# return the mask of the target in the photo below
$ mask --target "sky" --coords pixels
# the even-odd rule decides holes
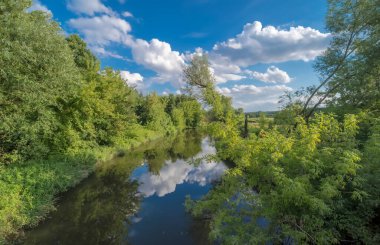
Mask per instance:
[[[194,55],[205,54],[209,57],[210,68],[215,78],[216,89],[224,95],[232,97],[234,106],[249,111],[259,111],[278,110],[279,97],[287,91],[291,91],[318,83],[318,77],[313,68],[314,59],[327,48],[331,35],[325,30],[324,23],[327,6],[326,0],[306,1],[302,0],[126,0],[34,0],[29,11],[41,10],[49,13],[55,21],[59,22],[66,35],[78,34],[85,40],[92,51],[101,61],[102,67],[112,67],[120,73],[127,83],[145,94],[154,91],[160,94],[180,94],[184,85],[182,74],[183,67],[189,62]]]

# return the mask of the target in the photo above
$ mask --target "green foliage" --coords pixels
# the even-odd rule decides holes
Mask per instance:
[[[0,45],[1,49],[0,60],[0,164],[6,164],[33,158],[45,157],[52,152],[62,151],[68,147],[68,143],[70,136],[69,129],[61,121],[54,108],[60,107],[65,103],[71,103],[78,95],[80,84],[79,73],[72,58],[72,54],[58,25],[50,19],[45,13],[38,11],[27,13],[23,10],[30,5],[30,1],[1,1],[0,6],[1,11],[0,20],[2,27],[0,31]]]
[[[83,76],[86,81],[89,81],[95,78],[100,69],[100,64],[99,60],[95,57],[87,47],[87,44],[77,35],[71,35],[65,39],[67,40],[67,41],[73,53],[75,63],[80,70]]]
[[[134,112],[137,100],[137,92],[131,88],[127,86],[125,82],[121,79],[118,73],[110,69],[103,70],[97,78],[86,83],[83,88],[81,101],[82,105],[81,109],[83,114],[86,116],[86,120],[81,120],[87,125],[80,126],[83,130],[83,134],[86,134],[87,140],[94,140],[100,145],[113,145],[119,138],[124,136],[123,133],[127,131],[130,126],[137,123],[136,116]]]
[[[172,111],[171,115],[174,126],[179,129],[184,129],[186,126],[184,111],[178,108],[174,108]]]
[[[318,58],[315,67],[320,76],[321,80],[320,85],[309,87],[307,92],[302,112],[305,117],[309,118],[321,105],[326,104],[338,114],[342,115],[346,113],[355,113],[364,109],[378,112],[380,97],[379,81],[380,73],[380,65],[378,54],[380,52],[378,42],[380,35],[379,18],[380,20],[379,0],[363,0],[359,1],[353,0],[330,0],[326,21],[326,27],[332,35],[332,39],[328,48],[321,57]]]
[[[48,161],[35,161],[22,165],[12,165],[6,168],[0,169],[0,193],[1,197],[0,202],[0,243],[5,242],[5,239],[15,238],[19,235],[18,232],[20,228],[26,225],[33,226],[43,219],[46,214],[54,209],[54,195],[66,190],[77,183],[89,173],[95,161],[87,156],[79,156],[71,159],[52,159]]]
[[[222,184],[208,194],[204,200],[194,204],[191,210],[196,215],[211,213],[213,230],[211,234],[213,238],[221,239],[227,243],[246,244],[272,242],[281,242],[290,237],[300,243],[336,243],[343,238],[340,234],[345,234],[335,225],[339,220],[334,219],[335,212],[340,209],[340,201],[345,200],[355,200],[365,194],[358,183],[357,175],[361,156],[356,147],[357,122],[355,116],[347,116],[344,122],[340,124],[332,115],[318,114],[308,126],[300,118],[296,129],[286,136],[273,129],[252,137],[246,140],[239,139],[234,129],[229,133],[217,134],[223,158],[233,159],[237,166],[229,171]],[[264,216],[268,223],[265,227],[258,225],[257,220]]]
[[[180,109],[182,110],[184,114],[185,122],[187,128],[197,128],[200,124],[203,117],[203,111],[200,104],[195,100],[189,100],[185,101],[182,101],[179,105]]]
[[[268,121],[262,113],[258,121],[259,131],[245,139],[241,137],[239,130],[240,121],[237,113],[232,113],[227,103],[219,103],[224,100],[214,89],[211,76],[207,69],[207,58],[201,57],[194,60],[185,71],[189,89],[209,107],[208,115],[209,122],[208,131],[215,140],[219,158],[231,160],[236,165],[228,171],[221,182],[200,201],[187,200],[186,207],[194,216],[210,217],[211,239],[227,244],[255,244],[276,243],[327,244],[347,242],[373,244],[379,244],[378,212],[379,208],[379,152],[378,137],[379,133],[377,112],[368,108],[371,113],[360,113],[356,115],[340,113],[338,117],[331,114],[317,113],[306,121],[297,115],[303,110],[301,101],[290,94],[285,96],[289,102],[284,109],[276,114],[272,125],[268,126]],[[312,88],[305,93],[313,93]],[[325,111],[332,110],[330,105]],[[304,96],[304,92],[297,95]]]
[[[231,98],[221,95],[216,91],[215,86],[215,80],[210,71],[208,59],[206,55],[195,55],[188,66],[184,70],[184,75],[187,85],[187,92],[191,95],[200,100],[207,106],[210,108],[209,115],[209,121],[218,120],[222,120],[227,114],[236,113],[232,107]]]
[[[138,108],[139,120],[141,124],[146,126],[150,129],[160,131],[170,132],[174,130],[173,122],[171,120],[169,115],[165,111],[165,102],[155,93],[151,93],[153,94],[148,95],[144,98],[142,98],[142,101]]]
[[[134,89],[128,86],[117,71],[107,68],[100,71],[100,63],[87,47],[86,43],[75,34],[65,38],[59,25],[45,12],[35,11],[29,13],[25,10],[32,5],[30,0],[5,0],[0,2],[0,160],[0,243],[17,236],[21,228],[37,224],[50,211],[54,209],[54,196],[79,182],[91,171],[97,159],[111,155],[112,151],[119,149],[128,149],[144,142],[187,127],[198,127],[203,112],[200,105],[193,98],[177,96],[169,109],[167,100],[154,94],[143,97]]]

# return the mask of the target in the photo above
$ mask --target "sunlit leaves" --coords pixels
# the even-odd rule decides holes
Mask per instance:
[[[337,234],[329,232],[329,224],[324,220],[332,214],[336,208],[334,201],[344,197],[344,193],[352,191],[353,198],[359,199],[365,193],[358,190],[351,190],[351,186],[355,185],[354,180],[360,165],[361,158],[356,148],[355,139],[357,132],[357,118],[349,114],[342,124],[336,120],[333,115],[318,114],[308,126],[300,119],[298,125],[292,132],[285,135],[272,129],[259,137],[253,137],[240,141],[230,137],[222,137],[230,132],[226,130],[220,134],[220,154],[234,160],[237,166],[233,170],[229,171],[222,184],[210,193],[204,200],[193,205],[196,210],[195,214],[203,214],[200,210],[213,213],[214,236],[228,243],[230,236],[241,230],[243,234],[253,234],[249,236],[232,236],[240,243],[247,243],[257,230],[267,235],[261,237],[260,243],[276,239],[280,241],[289,237],[300,242],[316,242],[337,241]],[[251,227],[241,220],[248,219],[255,220],[260,216],[266,218],[270,224],[268,229]],[[240,209],[250,203],[252,195],[256,198],[255,202],[260,206],[251,206],[242,214]],[[257,194],[243,194],[248,191],[258,190]],[[282,233],[276,234],[275,229],[280,229]],[[234,145],[228,144],[229,139],[233,141]],[[225,130],[229,126],[224,124]]]

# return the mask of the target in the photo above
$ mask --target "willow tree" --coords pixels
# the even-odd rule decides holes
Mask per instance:
[[[374,111],[378,110],[380,103],[380,60],[378,56],[380,49],[378,41],[380,38],[380,12],[379,8],[380,4],[380,0],[330,0],[326,23],[327,30],[332,34],[332,39],[330,45],[323,55],[319,57],[315,65],[316,71],[319,73],[321,81],[319,85],[310,89],[310,94],[303,107],[302,114],[308,119],[318,107],[324,104],[339,107],[339,111],[354,111],[358,109],[366,109]]]
[[[209,68],[209,64],[207,56],[203,54],[204,55],[195,55],[191,61],[190,64],[185,67],[184,72],[184,78],[187,86],[186,89],[189,94],[193,96],[202,101],[206,107],[210,108],[210,112],[211,120],[224,120],[226,115],[233,112],[233,109],[231,105],[231,99],[220,94],[216,91],[215,84],[215,79],[211,72]]]

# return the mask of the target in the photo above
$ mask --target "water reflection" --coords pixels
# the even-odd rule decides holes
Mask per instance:
[[[52,213],[50,218],[36,228],[26,232],[24,244],[180,244],[207,244],[207,234],[204,229],[198,231],[193,227],[204,227],[204,223],[194,220],[185,212],[183,204],[186,194],[198,198],[207,193],[210,187],[210,183],[219,178],[226,168],[224,164],[213,162],[209,163],[204,160],[195,165],[191,164],[191,159],[202,157],[216,152],[208,139],[194,132],[155,141],[133,150],[121,158],[117,158],[100,165],[96,172],[76,188],[63,195],[59,202],[58,210]]]
[[[199,164],[195,165],[188,161],[182,159],[174,161],[165,161],[164,165],[158,173],[147,172],[141,173],[139,169],[135,171],[141,174],[139,176],[135,176],[139,183],[138,191],[146,197],[151,196],[155,194],[160,197],[164,196],[175,191],[177,185],[182,184],[186,182],[203,186],[219,179],[226,169],[225,164],[214,162],[208,162],[203,158],[208,155],[215,153],[215,148],[211,146],[209,138],[205,138],[202,142],[202,151],[193,158],[197,159],[202,158]]]

